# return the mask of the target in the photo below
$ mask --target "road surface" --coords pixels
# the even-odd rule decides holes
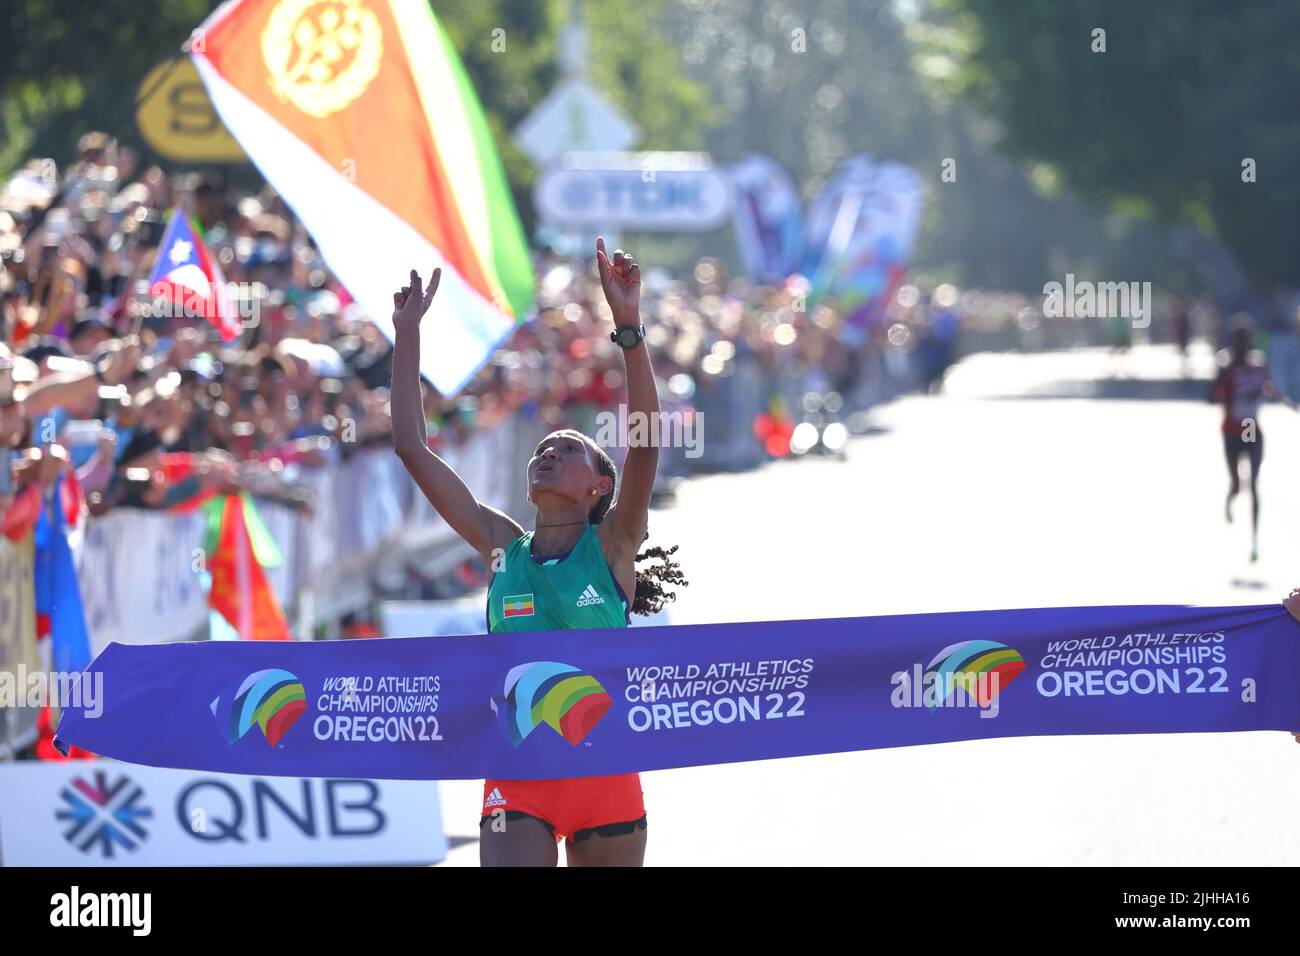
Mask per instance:
[[[1266,406],[1260,417],[1267,444],[1262,478],[1261,560],[1249,563],[1249,502],[1240,496],[1232,526],[1222,514],[1226,484],[1216,408],[1203,401],[1206,385],[1185,381],[1171,349],[1147,346],[1116,358],[1104,350],[971,356],[952,371],[944,395],[907,397],[873,411],[874,432],[851,441],[846,462],[823,459],[776,462],[751,473],[694,478],[682,485],[675,504],[651,515],[651,542],[681,545],[678,555],[691,582],[672,611],[675,624],[1085,604],[1256,604],[1280,600],[1300,577],[1300,416],[1283,406]],[[853,864],[1294,865],[1300,862],[1300,748],[1288,734],[1257,733],[1029,738],[958,743],[644,773],[649,825],[647,865]],[[446,865],[476,865],[480,782],[442,783],[444,819],[454,847]],[[1202,345],[1187,370],[1207,379],[1213,359]]]

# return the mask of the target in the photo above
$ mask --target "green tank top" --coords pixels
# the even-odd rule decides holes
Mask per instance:
[[[594,525],[589,523],[568,555],[545,558],[532,555],[533,532],[527,532],[512,541],[505,553],[501,568],[494,573],[488,589],[487,625],[489,633],[628,627],[630,608],[605,559]]]

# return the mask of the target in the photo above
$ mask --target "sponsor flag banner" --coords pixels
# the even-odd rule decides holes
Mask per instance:
[[[922,179],[913,169],[898,163],[874,161],[862,154],[846,160],[809,206],[804,270],[812,277],[814,302],[828,295],[835,298],[850,324],[860,326],[877,319],[901,283],[913,250],[923,209]]]
[[[1056,608],[664,627],[646,630],[634,642],[605,630],[323,642],[109,645],[86,672],[103,672],[102,713],[97,717],[66,709],[56,743],[144,765],[233,773],[406,779],[567,778],[988,738],[1051,735],[1300,730],[1300,627],[1280,605],[1204,608],[1169,606]]]
[[[784,168],[767,156],[752,154],[729,168],[734,193],[733,220],[734,233],[746,275],[758,281],[779,283],[797,269],[802,248],[802,218],[798,191]]]
[[[190,52],[222,121],[272,186],[283,196],[314,238],[326,262],[373,321],[392,339],[392,295],[416,267],[426,279],[435,265],[443,270],[439,291],[423,324],[422,372],[441,394],[459,392],[532,305],[533,273],[526,241],[486,119],[459,57],[426,0],[356,0],[330,4],[304,0],[232,0],[222,6],[200,27]]]

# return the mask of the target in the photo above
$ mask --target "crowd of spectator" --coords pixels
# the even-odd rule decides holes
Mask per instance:
[[[299,472],[389,441],[388,397],[391,345],[332,275],[302,225],[273,191],[239,192],[217,177],[166,173],[102,133],[81,140],[75,163],[63,171],[41,159],[19,170],[0,192],[0,446],[12,452],[11,467],[0,478],[0,509],[24,486],[75,473],[93,515],[114,507],[173,508],[206,489],[243,488],[310,510],[310,495],[293,477]],[[1013,295],[959,290],[921,279],[896,290],[887,307],[864,322],[846,318],[797,276],[775,287],[728,275],[720,260],[702,259],[684,276],[649,267],[644,272],[642,313],[667,407],[736,404],[727,382],[742,364],[759,375],[739,419],[778,407],[796,417],[801,394],[835,391],[860,407],[910,386],[932,384],[954,358],[958,329],[1021,321],[1033,303]],[[537,251],[537,308],[458,396],[444,397],[426,388],[425,408],[434,449],[515,413],[534,416],[540,429],[583,423],[581,410],[614,407],[622,390],[621,354],[608,337],[609,315],[590,263]],[[158,307],[147,283],[170,209],[185,209],[228,281],[244,327],[237,341],[222,343],[213,324],[183,310]]]

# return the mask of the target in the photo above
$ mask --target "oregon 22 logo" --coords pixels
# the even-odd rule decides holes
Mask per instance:
[[[247,734],[255,724],[260,727],[269,747],[274,748],[288,731],[306,711],[306,693],[301,681],[293,674],[282,669],[267,669],[254,672],[211,702],[210,708],[224,734],[228,744],[233,744]]]
[[[595,727],[612,706],[612,699],[599,682],[572,665],[556,662],[532,662],[515,666],[506,676],[502,699],[491,698],[489,702],[508,740],[517,748],[538,725],[546,724],[576,747]]]

